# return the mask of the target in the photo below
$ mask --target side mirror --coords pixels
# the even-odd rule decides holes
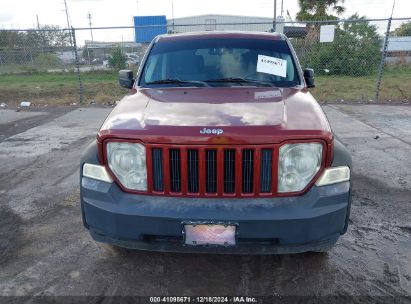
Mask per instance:
[[[304,79],[307,86],[307,88],[313,88],[315,87],[314,78],[314,70],[309,68],[306,68],[304,71]]]
[[[133,71],[129,70],[120,70],[119,73],[119,85],[125,88],[132,89],[134,84],[134,80]]]

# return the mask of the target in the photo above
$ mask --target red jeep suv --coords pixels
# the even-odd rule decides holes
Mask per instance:
[[[302,70],[291,44],[284,35],[274,33],[228,32],[202,32],[182,34],[160,35],[153,40],[134,79],[132,70],[120,70],[120,85],[132,89],[130,95],[124,97],[108,116],[98,132],[96,141],[87,148],[81,161],[81,207],[84,225],[95,240],[123,247],[159,251],[270,254],[328,250],[347,229],[350,208],[351,190],[350,178],[351,158],[345,147],[334,135],[320,106],[307,89],[314,86],[313,70],[309,69]]]

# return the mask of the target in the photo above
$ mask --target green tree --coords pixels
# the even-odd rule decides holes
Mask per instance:
[[[35,57],[41,53],[48,52],[61,51],[70,48],[70,38],[71,34],[69,31],[61,29],[58,25],[43,25],[40,30],[36,29],[25,31],[0,30],[0,54],[3,63],[23,63],[32,62]]]
[[[119,70],[126,68],[127,64],[127,58],[121,49],[121,48],[118,47],[113,50],[109,59],[109,66],[113,68],[115,68]]]
[[[33,56],[36,54],[33,50],[32,46],[27,44],[26,33],[22,32],[6,30],[0,30],[0,50],[1,64],[8,63],[24,63],[28,61],[32,61]]]
[[[393,31],[394,36],[411,36],[411,21],[409,22],[403,23],[397,28]]]
[[[25,31],[20,31],[0,30],[0,48],[18,48],[23,46],[32,48],[36,49],[43,48],[59,48],[66,47],[70,46],[70,42],[71,34],[69,31],[61,29],[58,25],[44,25],[38,30],[36,29],[24,32]]]
[[[4,49],[8,48],[8,49],[20,47],[22,46],[25,38],[23,32],[12,31],[6,30],[1,30],[0,33],[0,48]]]
[[[42,67],[46,68],[49,67],[53,67],[57,66],[61,63],[57,55],[52,53],[41,53],[43,54],[39,54],[34,60],[34,65],[35,63],[36,67]]]
[[[61,29],[61,27],[54,25],[43,25],[40,30],[28,31],[26,34],[26,39],[28,44],[36,48],[41,49],[62,48],[69,47],[71,40],[71,35],[70,31]]]
[[[359,17],[358,14],[355,14],[348,19],[353,21],[344,22],[342,25],[336,27],[334,42],[322,43],[316,43],[311,46],[310,50],[303,59],[304,66],[314,68],[318,74],[330,74],[339,75],[360,76],[372,74],[377,69],[380,58],[380,49],[381,45],[376,26],[369,24],[364,17]]]
[[[298,2],[300,9],[296,16],[297,20],[305,21],[314,20],[314,21],[321,20],[336,20],[337,16],[328,13],[330,12],[334,12],[338,15],[340,15],[345,11],[345,7],[340,4],[344,4],[344,0],[299,0]]]

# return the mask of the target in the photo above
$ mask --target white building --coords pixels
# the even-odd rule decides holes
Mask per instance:
[[[264,17],[243,16],[229,15],[207,14],[209,15],[203,15],[193,16],[171,19],[167,19],[167,27],[170,32],[185,32],[208,31],[254,31],[261,32],[272,31],[273,27],[273,19]],[[277,24],[276,28],[277,32],[282,32],[289,37],[305,37],[306,33],[306,29],[305,24],[299,24],[298,26],[294,26],[291,21],[284,23],[284,19],[277,18]]]
[[[224,15],[211,14],[207,15],[192,16],[172,19],[167,20],[167,27],[175,32],[211,31],[252,31],[268,31],[273,25],[273,20],[269,18],[259,17],[244,16]]]
[[[400,37],[389,37],[388,39],[387,52],[386,62],[389,63],[407,63],[407,64],[411,63],[411,36],[404,36]]]

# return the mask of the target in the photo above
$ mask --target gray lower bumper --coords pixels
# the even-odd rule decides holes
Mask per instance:
[[[265,254],[276,253],[287,253],[307,251],[335,242],[338,237],[346,231],[350,200],[350,183],[346,182],[322,187],[313,186],[308,192],[301,196],[276,198],[232,199],[189,198],[136,195],[125,193],[114,183],[110,184],[83,177],[81,183],[81,201],[84,224],[96,240],[130,248],[146,250],[194,252],[261,253]],[[237,247],[191,246],[183,246],[183,225],[185,221],[216,223],[228,223],[237,225]]]

